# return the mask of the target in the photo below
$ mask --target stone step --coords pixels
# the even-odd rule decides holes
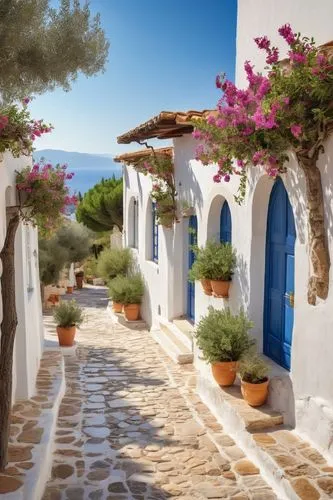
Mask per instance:
[[[224,431],[230,435],[245,454],[260,470],[260,471],[279,498],[285,500],[321,500],[333,498],[333,467],[330,467],[322,455],[299,437],[292,429],[284,425],[282,413],[272,410],[268,404],[258,408],[252,408],[243,400],[239,385],[235,385],[228,388],[220,388],[213,379],[210,372],[210,367],[202,366],[197,381],[197,391],[204,402],[223,426]]]
[[[132,330],[138,330],[147,329],[147,325],[145,321],[141,319],[140,319],[136,321],[127,321],[125,318],[123,313],[115,313],[112,308],[112,302],[110,301],[107,307],[106,311],[112,322],[112,323],[117,324],[117,323],[128,328]]]
[[[280,429],[276,428],[268,429],[264,432],[257,432],[251,433],[253,450],[255,450],[260,461],[259,467],[267,473],[275,478],[280,478],[280,484],[289,499],[324,499],[333,498],[333,467],[328,464],[323,456],[308,443],[303,440],[291,429],[281,427]]]
[[[238,385],[234,385],[230,387],[221,388],[221,395],[225,403],[230,405],[231,408],[237,413],[239,417],[244,423],[245,429],[249,431],[262,430],[283,424],[283,415],[279,412],[275,411],[267,404],[256,408],[249,406],[242,396],[240,386]]]
[[[191,351],[167,326],[160,322],[160,329],[151,331],[151,333],[155,341],[157,341],[169,357],[175,362],[179,364],[188,364],[193,362],[193,354]]]
[[[177,331],[177,336],[181,338],[183,343],[192,351],[193,349],[194,328],[193,324],[189,322],[189,320],[185,317],[179,317],[173,319],[171,323],[171,327],[175,333]]]

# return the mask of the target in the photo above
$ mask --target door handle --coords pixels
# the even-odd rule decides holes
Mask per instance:
[[[289,300],[289,303],[290,307],[294,308],[294,292],[290,291],[291,292],[285,293],[284,297]]]

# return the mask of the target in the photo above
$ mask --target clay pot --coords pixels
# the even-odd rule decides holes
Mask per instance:
[[[123,304],[118,302],[112,302],[112,307],[114,312],[117,313],[122,313],[123,308]]]
[[[255,407],[263,405],[267,401],[269,380],[268,379],[263,382],[255,384],[243,381],[241,381],[241,391],[244,398],[249,405]]]
[[[231,282],[232,281],[230,281],[211,280],[211,285],[213,293],[214,296],[218,298],[228,298],[229,296],[229,290]]]
[[[211,280],[207,279],[201,279],[200,281],[205,294],[209,296],[213,295],[212,294],[212,291]]]
[[[231,386],[234,382],[236,377],[237,369],[237,361],[231,361],[229,362],[223,362],[213,363],[211,366],[213,375],[217,383],[221,386]]]
[[[125,319],[128,321],[135,321],[139,319],[140,315],[140,304],[127,304],[129,305],[124,305],[124,309]]]
[[[60,346],[64,346],[68,347],[73,346],[76,332],[76,326],[67,327],[63,327],[57,326],[57,332],[59,343]]]
[[[72,294],[73,292],[73,286],[67,286],[67,292],[65,293],[69,294]]]
[[[82,289],[83,285],[83,276],[76,276],[76,285],[78,289]]]

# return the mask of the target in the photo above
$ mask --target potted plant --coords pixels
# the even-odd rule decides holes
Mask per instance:
[[[72,294],[73,292],[73,288],[75,288],[71,285],[67,285],[67,288],[66,293],[68,294]]]
[[[219,385],[224,386],[229,386],[233,384],[236,376],[237,368],[237,363],[241,357],[245,354],[254,343],[254,341],[249,335],[249,330],[253,327],[253,323],[249,320],[242,308],[236,316],[232,314],[229,308],[222,310],[217,310],[210,306],[207,315],[201,319],[196,329],[195,336],[198,347],[202,350],[204,359],[211,364],[213,376]]]
[[[83,285],[83,283],[84,271],[81,270],[75,273],[76,282],[76,285],[78,289],[82,289]]]
[[[212,241],[207,243],[203,259],[208,261],[207,264],[210,263],[210,276],[213,295],[220,298],[229,298],[229,290],[232,277],[236,264],[236,253],[231,244],[229,243],[219,243]]]
[[[141,275],[142,274],[138,273],[130,277],[125,278],[126,282],[126,287],[124,299],[124,311],[125,317],[127,321],[135,321],[139,319],[140,315],[140,306],[144,292],[144,283]]]
[[[189,281],[200,281],[204,292],[206,295],[211,296],[212,294],[211,278],[212,272],[212,263],[211,259],[206,257],[207,248],[201,247],[201,248],[194,246],[192,249],[195,255],[195,260],[189,272]],[[210,244],[208,242],[207,246]]]
[[[254,406],[254,407],[263,405],[266,401],[268,394],[268,387],[269,383],[268,374],[268,365],[260,355],[255,352],[251,351],[242,358],[239,364],[239,374],[241,378],[241,391],[244,398],[250,406]]]
[[[122,313],[124,303],[126,294],[126,290],[128,285],[128,279],[124,276],[119,275],[115,278],[109,282],[109,295],[112,300],[112,308],[115,313]]]
[[[59,346],[72,346],[74,342],[74,339],[76,331],[76,327],[80,325],[83,321],[82,307],[81,309],[75,300],[69,301],[62,301],[56,309],[53,315],[57,325],[57,333],[59,341]]]
[[[133,259],[131,251],[129,248],[113,248],[103,250],[99,255],[96,268],[97,276],[103,279],[107,282],[112,279],[119,275],[126,275],[132,264]]]

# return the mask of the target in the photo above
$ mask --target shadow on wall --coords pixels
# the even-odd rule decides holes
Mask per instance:
[[[177,149],[177,157],[175,158],[179,170],[179,174],[176,169],[175,185],[178,195],[178,201],[186,201],[191,205],[195,206],[200,215],[202,214],[203,202],[202,190],[199,184],[191,166],[191,162],[195,156],[193,147],[191,148],[182,147]]]

